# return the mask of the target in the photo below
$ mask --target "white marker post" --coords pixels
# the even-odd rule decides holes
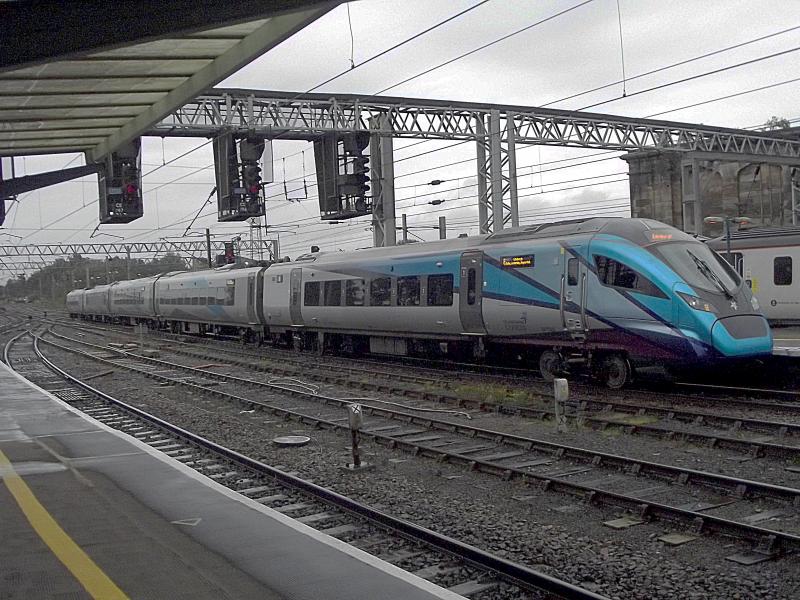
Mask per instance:
[[[348,404],[348,410],[349,424],[351,432],[353,464],[348,466],[353,469],[356,470],[361,468],[361,463],[358,446],[359,442],[359,431],[363,424],[363,417],[362,406],[356,403]]]
[[[554,383],[555,413],[555,421],[557,432],[562,433],[567,433],[566,403],[569,397],[568,379],[560,378],[555,378]]]

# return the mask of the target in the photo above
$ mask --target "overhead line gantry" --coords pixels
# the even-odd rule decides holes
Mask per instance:
[[[476,143],[479,230],[485,233],[520,224],[516,179],[516,146],[521,145],[545,145],[628,151],[653,150],[681,151],[694,166],[700,160],[732,160],[766,162],[785,165],[800,165],[800,141],[760,132],[687,123],[533,107],[375,96],[319,94],[231,89],[214,89],[179,108],[147,131],[147,136],[216,136],[223,132],[274,139],[314,140],[331,133],[369,133],[371,137],[373,216],[376,246],[394,244],[395,229],[392,142],[394,138],[413,138],[472,141]],[[700,223],[701,203],[695,193],[686,209]]]

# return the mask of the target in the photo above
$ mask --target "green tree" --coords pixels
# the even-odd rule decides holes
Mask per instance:
[[[765,124],[765,129],[770,130],[782,129],[789,128],[791,125],[788,119],[782,117],[778,117],[773,115]]]

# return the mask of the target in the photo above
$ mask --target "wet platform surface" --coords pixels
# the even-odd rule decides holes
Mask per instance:
[[[256,599],[337,599],[346,600],[462,598],[237,494],[130,437],[87,418],[0,364],[0,537],[0,595],[4,600],[29,598]]]
[[[773,354],[779,356],[783,356],[800,357],[800,327],[772,327],[773,339]]]

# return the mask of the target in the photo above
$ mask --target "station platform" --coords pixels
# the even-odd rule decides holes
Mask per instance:
[[[794,327],[772,327],[773,339],[773,355],[777,356],[800,357],[800,327],[792,326]]]
[[[231,491],[127,435],[114,430],[82,414],[0,364],[0,537],[0,596],[3,600],[38,598],[80,599],[232,599],[421,600],[462,598]]]

